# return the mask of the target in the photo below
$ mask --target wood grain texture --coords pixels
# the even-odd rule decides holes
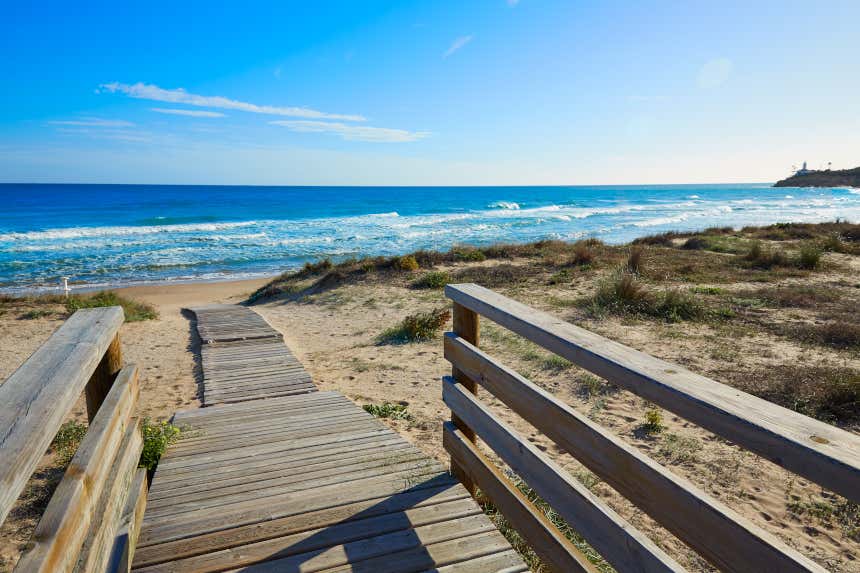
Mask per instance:
[[[201,350],[204,374],[205,408],[176,413],[174,421],[187,437],[172,445],[161,459],[148,495],[147,508],[134,552],[133,569],[140,572],[254,570],[290,571],[341,570],[412,572],[433,567],[466,567],[464,571],[522,571],[526,567],[463,487],[437,463],[338,392],[317,392],[300,363],[278,337],[240,340],[231,329],[238,323],[243,336],[252,330],[242,316],[251,310],[217,306],[197,309],[204,336],[221,339],[204,344]],[[289,396],[268,396],[307,384],[313,389]]]
[[[578,549],[516,488],[477,448],[452,422],[446,422],[443,429],[443,445],[462,469],[508,520],[528,543],[531,548],[555,571],[561,572],[576,571],[593,573],[597,570]]]
[[[720,502],[703,493],[689,481],[676,475],[621,439],[507,367],[452,334],[445,337],[445,356],[495,396],[541,431],[629,500],[641,508],[721,570],[754,572],[767,570],[792,571],[824,571],[821,567],[761,529]]]
[[[620,572],[676,572],[685,570],[647,538],[532,444],[499,419],[458,383],[449,377],[443,381],[443,399],[450,409],[469,425],[488,446],[544,500]],[[519,524],[513,522],[514,529]]]
[[[803,476],[860,504],[860,436],[810,418],[615,342],[474,284],[446,285],[445,293],[454,302],[482,315],[581,367],[754,452],[791,471]]]
[[[124,438],[133,424],[131,417],[139,394],[138,371],[134,365],[129,365],[121,371],[92,424],[86,433],[34,531],[31,541],[15,568],[17,573],[69,571],[73,568],[83,545],[90,525],[102,519],[98,509],[99,501],[110,484],[112,467],[122,448]]]
[[[83,309],[76,312],[17,370],[0,387],[0,449],[3,453],[3,462],[0,466],[0,524],[4,521],[9,511],[66,417],[71,410],[117,333],[124,320],[122,308],[118,307]]]

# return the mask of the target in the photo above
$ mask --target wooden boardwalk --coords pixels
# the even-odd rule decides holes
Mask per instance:
[[[202,342],[201,353],[204,386],[202,400],[205,406],[299,394],[316,391],[309,374],[284,344],[281,334],[274,329],[258,314],[247,308],[234,305],[211,305],[190,309],[197,315],[197,328]]]
[[[300,394],[273,397],[266,380],[288,363],[300,366],[283,344],[280,335],[248,308],[223,306],[198,309],[198,329],[204,342],[203,374],[219,372],[244,373],[232,378],[229,392],[217,377],[204,377],[204,395],[218,387],[206,402],[234,402],[176,413],[174,422],[187,428],[186,437],[171,447],[161,460],[151,486],[133,566],[135,571],[279,571],[289,572],[340,571],[401,573],[431,571],[467,573],[528,571],[526,566],[465,490],[443,467],[337,392],[318,392],[311,382]],[[241,325],[241,336],[228,328],[232,319]],[[279,344],[286,354],[276,351]]]

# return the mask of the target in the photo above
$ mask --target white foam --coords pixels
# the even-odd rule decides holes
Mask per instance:
[[[487,208],[494,208],[510,210],[520,210],[520,206],[517,202],[500,201],[489,204]]]

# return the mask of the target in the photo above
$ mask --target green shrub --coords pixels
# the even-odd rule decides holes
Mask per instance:
[[[408,316],[397,326],[386,330],[377,339],[378,344],[393,344],[422,341],[432,339],[451,317],[451,311],[447,308],[441,308],[426,312],[413,314]]]
[[[706,311],[702,306],[695,298],[684,292],[679,290],[668,290],[661,295],[657,300],[649,309],[650,314],[663,318],[669,321],[674,322],[685,320],[692,320],[703,317]]]
[[[657,409],[650,409],[645,412],[645,421],[641,426],[642,430],[648,434],[652,435],[660,433],[664,429],[662,413]]]
[[[398,270],[407,271],[415,271],[420,268],[419,264],[415,257],[411,255],[408,255],[397,258],[394,265]]]
[[[438,289],[443,287],[450,282],[450,275],[444,271],[432,271],[427,273],[412,283],[413,288],[426,289]]]
[[[34,309],[23,313],[20,317],[20,319],[25,320],[31,320],[49,316],[53,313],[49,310],[39,309]]]
[[[380,405],[378,404],[367,404],[362,407],[367,412],[376,417],[381,418],[412,421],[414,418],[412,414],[407,411],[407,406],[399,404],[394,404],[387,402]]]
[[[101,291],[91,295],[71,295],[66,302],[66,308],[69,313],[85,308],[91,308],[117,306],[122,306],[124,313],[126,322],[131,322],[155,319],[159,316],[156,310],[152,305],[123,297],[111,291]]]
[[[551,285],[562,284],[568,284],[572,279],[571,271],[567,269],[563,269],[550,276],[547,282]]]
[[[70,462],[87,431],[87,425],[71,420],[63,424],[54,438],[51,445],[51,449],[56,453],[58,461],[64,466]]]
[[[750,246],[750,248],[744,258],[755,267],[767,269],[777,266],[789,266],[790,262],[782,250],[772,250],[766,247],[759,241],[754,241]]]
[[[153,422],[148,419],[143,419],[141,426],[144,442],[139,465],[139,467],[145,468],[150,471],[154,471],[161,457],[169,445],[175,442],[180,437],[180,428],[167,422]]]
[[[819,266],[822,253],[822,249],[811,243],[806,243],[801,246],[798,261],[798,267],[805,269],[814,269]]]
[[[486,260],[486,256],[484,252],[478,249],[472,248],[460,247],[450,250],[456,260],[459,261],[480,262]]]
[[[702,237],[691,237],[683,243],[681,248],[687,250],[705,250],[709,248],[710,244],[708,240]]]
[[[649,296],[647,290],[632,273],[624,271],[611,278],[601,282],[594,299],[596,306],[615,311],[622,311],[639,312],[646,308],[649,302]]]

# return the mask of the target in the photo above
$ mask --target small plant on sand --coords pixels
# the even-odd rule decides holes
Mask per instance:
[[[583,266],[590,265],[596,260],[596,254],[592,247],[593,245],[591,241],[587,240],[583,240],[575,243],[573,247],[573,257],[572,262],[577,265]]]
[[[148,419],[143,419],[141,426],[144,442],[139,465],[139,467],[145,468],[150,472],[154,471],[161,457],[166,450],[168,446],[175,442],[180,436],[180,428],[165,421],[161,422],[153,422]]]
[[[702,317],[707,313],[702,306],[694,297],[688,293],[675,289],[665,291],[650,308],[650,314],[664,319],[670,322],[675,322],[687,320],[694,320]]]
[[[478,262],[484,261],[487,257],[483,251],[472,247],[458,247],[452,249],[451,252],[455,260],[459,261]]]
[[[696,454],[702,447],[701,443],[697,438],[684,436],[672,433],[667,433],[664,437],[658,451],[669,463],[677,465],[682,465],[694,463],[697,459]]]
[[[604,281],[599,285],[598,290],[594,298],[594,302],[597,307],[618,312],[639,312],[647,307],[649,300],[648,291],[632,272],[623,271]]]
[[[644,271],[644,249],[640,246],[635,246],[630,249],[627,261],[626,267],[629,272],[639,275],[642,275]]]
[[[412,283],[413,288],[424,289],[438,289],[442,288],[451,281],[450,274],[444,271],[432,271],[427,273]]]
[[[386,402],[382,404],[367,404],[362,407],[365,411],[378,418],[384,418],[398,420],[412,421],[414,417],[408,410],[406,405]]]
[[[562,269],[550,276],[547,282],[551,285],[564,284],[571,282],[572,278],[571,273],[569,269]]]
[[[646,411],[645,414],[645,421],[640,427],[647,435],[654,435],[658,434],[664,430],[663,419],[662,413],[658,409],[654,408]]]
[[[615,571],[609,563],[603,559],[595,549],[590,546],[586,540],[565,521],[563,517],[544,500],[526,483],[518,476],[510,472],[506,472],[509,478],[517,488],[528,500],[541,513],[570,541],[578,548],[600,573],[610,573]],[[476,498],[484,511],[490,519],[508,541],[523,558],[530,570],[536,573],[545,573],[552,570],[540,558],[522,536],[495,506],[484,493],[479,490],[476,494]]]
[[[800,249],[797,263],[800,268],[807,269],[814,269],[819,266],[822,253],[822,251],[819,247],[812,243],[804,243]]]
[[[122,306],[124,313],[126,322],[133,322],[154,319],[158,318],[158,313],[154,307],[146,303],[132,300],[121,296],[111,291],[101,291],[90,296],[74,295],[69,297],[66,303],[66,309],[70,314],[80,309],[115,306]]]
[[[768,269],[777,266],[790,266],[789,259],[782,250],[773,250],[764,246],[761,241],[754,241],[750,246],[749,250],[743,258],[754,267]]]
[[[395,268],[399,270],[406,271],[414,271],[419,270],[420,266],[418,262],[414,256],[410,255],[408,255],[397,258],[394,264]]]
[[[58,460],[62,466],[66,466],[70,462],[76,451],[87,430],[87,425],[71,420],[64,423],[52,441],[51,448],[56,454]]]
[[[26,320],[33,320],[49,316],[53,313],[51,311],[43,309],[33,309],[21,315],[19,319]]]
[[[378,344],[393,344],[423,341],[432,339],[451,317],[451,311],[447,308],[440,308],[431,311],[418,313],[407,316],[398,326],[387,329],[377,339]]]

